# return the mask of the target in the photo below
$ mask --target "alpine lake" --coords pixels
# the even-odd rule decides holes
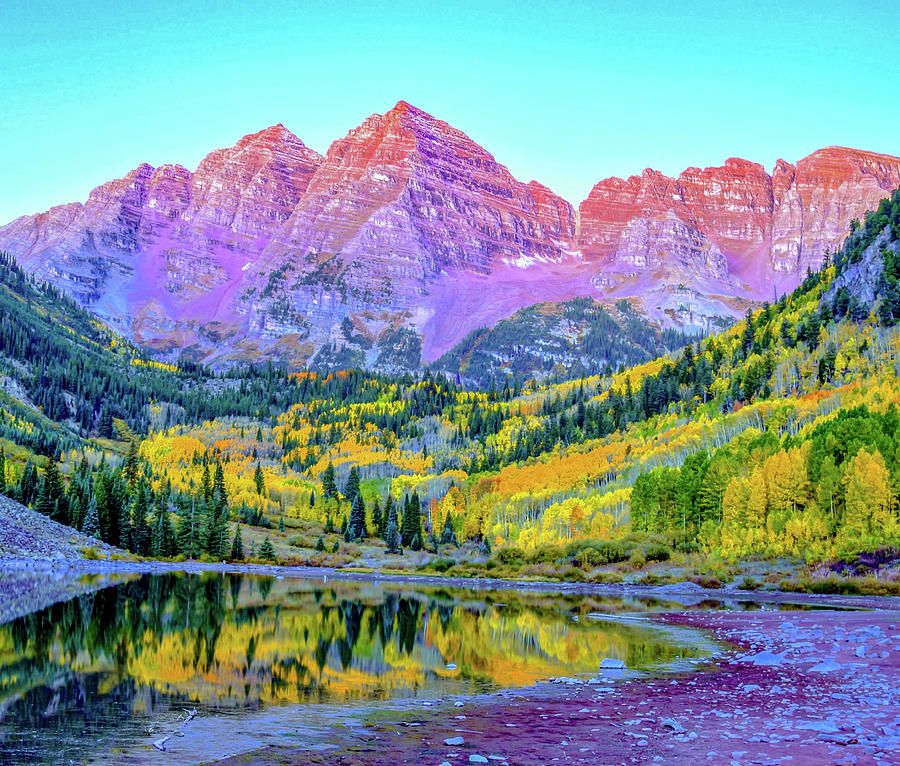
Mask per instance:
[[[210,573],[138,575],[114,585],[108,583],[0,626],[0,760],[3,764],[184,763],[239,750],[238,723],[252,728],[253,716],[278,715],[287,733],[292,722],[302,722],[313,741],[344,713],[375,712],[387,705],[441,704],[564,677],[589,680],[620,659],[629,672],[659,673],[699,666],[717,647],[698,632],[664,627],[646,619],[647,612],[685,610],[685,604],[625,596],[479,589],[428,584]],[[222,736],[221,746],[192,751],[183,747],[191,732],[157,750],[154,744],[193,711],[206,723],[206,738]],[[723,603],[697,600],[689,608],[719,609]]]

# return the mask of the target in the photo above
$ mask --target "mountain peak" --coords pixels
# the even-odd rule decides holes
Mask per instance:
[[[424,116],[431,119],[435,119],[432,115],[404,100],[399,100],[389,111],[385,113],[385,116],[402,116],[406,115],[417,116]]]
[[[281,123],[277,123],[256,132],[245,135],[237,142],[236,147],[243,148],[248,146],[267,145],[275,145],[286,144],[306,147],[301,139],[288,129]]]

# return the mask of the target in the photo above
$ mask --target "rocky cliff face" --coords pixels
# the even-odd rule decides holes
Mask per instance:
[[[759,164],[732,158],[719,168],[689,168],[674,179],[649,169],[640,176],[600,181],[576,213],[570,204],[537,182],[523,183],[463,132],[402,101],[384,115],[374,115],[332,145],[324,158],[279,124],[243,138],[234,146],[210,153],[193,172],[177,165],[139,166],[123,178],[97,187],[84,204],[68,204],[0,226],[0,247],[13,253],[26,268],[72,292],[102,317],[143,345],[221,362],[270,356],[298,364],[326,356],[329,364],[405,363],[420,351],[433,359],[479,325],[490,325],[528,304],[588,296],[612,302],[625,297],[661,323],[708,330],[742,312],[749,303],[791,287],[844,238],[848,224],[900,183],[900,158],[847,149],[826,148],[792,165],[780,160],[771,176]]]
[[[714,249],[724,255],[728,273],[741,279],[756,295],[769,296],[772,290],[793,287],[809,267],[818,268],[827,252],[836,249],[847,233],[849,222],[874,206],[885,194],[900,185],[900,158],[835,147],[814,152],[794,166],[780,159],[771,177],[760,164],[730,158],[721,168],[689,168],[673,179],[650,169],[628,179],[612,178],[599,182],[580,206],[576,246],[603,273],[618,264],[645,261],[648,239],[657,242],[650,247],[664,260],[671,259],[681,268],[687,247],[703,255]],[[708,260],[707,269],[690,258],[709,277],[723,279],[719,257]]]
[[[258,282],[287,265],[294,281],[287,289],[296,291],[294,305],[302,305],[321,282],[313,277],[327,264],[349,294],[360,303],[391,307],[408,306],[422,293],[426,282],[454,269],[487,276],[502,262],[526,264],[558,260],[574,234],[574,211],[568,203],[537,184],[526,185],[516,180],[505,167],[463,133],[402,101],[386,115],[375,115],[333,145],[282,230],[264,252],[261,264],[252,277]]]
[[[143,344],[165,348],[193,344],[208,325],[230,318],[226,300],[246,268],[254,262],[295,207],[322,159],[280,124],[244,138],[233,147],[210,153],[193,173],[178,165],[141,165],[122,178],[93,189],[86,203],[60,206],[40,215],[20,218],[0,229],[0,247],[11,251],[25,268],[70,290],[105,319]]]

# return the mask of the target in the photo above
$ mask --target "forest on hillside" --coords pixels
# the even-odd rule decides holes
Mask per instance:
[[[0,265],[0,365],[4,378],[0,416],[0,482],[6,494],[54,518],[141,555],[335,562],[349,560],[365,546],[387,553],[425,549],[436,553],[461,547],[502,564],[562,561],[583,565],[702,552],[722,556],[795,556],[819,560],[900,544],[900,383],[900,190],[854,225],[843,247],[790,294],[752,310],[732,328],[627,368],[602,364],[575,379],[547,384],[513,374],[482,389],[467,389],[440,371],[394,377],[352,370],[323,373],[251,367],[219,374],[193,364],[160,365],[107,330],[62,294],[36,281],[5,257]]]

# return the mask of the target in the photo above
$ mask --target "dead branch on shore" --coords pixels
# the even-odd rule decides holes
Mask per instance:
[[[179,736],[184,736],[184,728],[186,724],[199,714],[198,709],[193,709],[186,712],[186,715],[182,723],[180,728],[153,743],[154,748],[160,751],[166,751],[165,745],[172,737]]]

